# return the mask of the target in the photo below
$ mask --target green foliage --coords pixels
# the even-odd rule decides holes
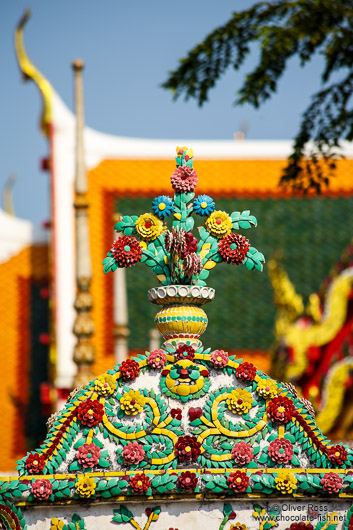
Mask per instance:
[[[246,77],[238,92],[237,105],[249,103],[257,108],[276,92],[278,81],[284,72],[288,62],[294,56],[299,56],[302,67],[320,52],[325,58],[325,65],[321,77],[324,88],[313,95],[311,103],[304,113],[299,131],[295,139],[293,150],[281,179],[281,184],[305,191],[312,189],[318,192],[328,184],[328,177],[334,168],[340,140],[345,139],[349,141],[353,140],[353,111],[351,97],[353,86],[353,72],[351,58],[353,50],[353,6],[351,1],[341,0],[334,2],[330,0],[278,0],[274,2],[258,2],[249,9],[233,13],[228,22],[212,31],[181,60],[178,68],[171,72],[162,86],[173,91],[175,99],[184,93],[186,98],[195,98],[201,106],[207,100],[209,93],[228,68],[239,69],[248,57],[253,42],[257,42],[260,49],[259,62]],[[314,140],[309,159],[305,159],[305,146],[309,140]],[[342,74],[339,82],[328,84],[336,71]]]
[[[131,511],[123,505],[121,505],[119,509],[115,510],[114,511],[114,516],[112,520],[113,521],[119,523],[124,523],[129,522],[133,519],[133,515]]]

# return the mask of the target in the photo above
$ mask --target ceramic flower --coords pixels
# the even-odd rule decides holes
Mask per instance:
[[[231,525],[229,529],[230,530],[248,530],[247,526],[246,525],[239,522],[236,523]]]
[[[208,232],[213,236],[220,239],[226,236],[231,233],[232,227],[232,222],[230,216],[226,212],[220,211],[215,211],[206,219],[205,226]]]
[[[116,382],[114,378],[114,377],[109,374],[101,374],[95,381],[95,391],[101,396],[106,397],[112,395],[116,387]]]
[[[276,396],[278,392],[278,388],[277,385],[274,380],[273,380],[269,378],[265,379],[265,378],[258,381],[256,390],[259,395],[265,399],[272,398]]]
[[[237,464],[243,465],[247,464],[252,460],[253,456],[253,449],[251,445],[242,441],[240,442],[235,444],[233,448],[231,453],[234,460]]]
[[[183,193],[192,192],[195,188],[198,182],[198,176],[196,171],[190,166],[183,165],[176,168],[172,174],[171,179],[172,186],[176,193]]]
[[[341,445],[331,446],[327,451],[327,455],[330,461],[331,462],[338,465],[342,465],[347,459],[347,452],[345,448]]]
[[[232,391],[226,401],[228,408],[232,413],[241,415],[247,413],[250,409],[252,405],[253,400],[251,394],[246,389],[242,389],[238,388],[238,389]]]
[[[185,244],[180,254],[181,259],[185,259],[188,255],[195,253],[197,250],[198,245],[198,241],[193,235],[191,232],[186,232],[185,230]]]
[[[122,452],[123,459],[126,464],[133,465],[137,464],[141,461],[142,461],[145,455],[145,452],[142,446],[137,442],[129,442],[124,448]]]
[[[209,196],[207,195],[200,195],[194,200],[193,205],[193,209],[196,214],[203,216],[209,216],[215,209],[215,203],[213,199]]]
[[[217,369],[221,369],[227,366],[229,360],[228,353],[223,350],[216,350],[211,354],[210,358],[210,362],[213,368]]]
[[[113,242],[108,255],[114,258],[119,267],[125,267],[123,268],[131,267],[135,265],[141,260],[142,254],[142,248],[140,243],[135,237],[123,235]]]
[[[175,445],[175,453],[179,461],[179,462],[188,461],[196,461],[200,453],[200,449],[201,445],[197,440],[198,439],[194,436],[187,435],[179,437],[177,442]]]
[[[190,277],[197,276],[199,275],[202,269],[202,259],[200,255],[195,253],[190,253],[192,254],[187,255],[183,262],[183,269],[185,274]]]
[[[181,165],[182,162],[189,163],[192,165],[193,152],[192,148],[185,147],[181,147],[177,146],[176,150],[177,154],[177,158],[176,159],[178,165]]]
[[[104,414],[104,409],[102,405],[99,401],[95,400],[88,399],[87,401],[81,402],[77,409],[77,414],[78,418],[83,425],[87,425],[89,427],[95,426],[101,422]]]
[[[162,222],[159,218],[152,214],[147,213],[140,216],[135,223],[135,227],[138,234],[144,241],[154,241],[161,233],[165,231],[165,227]]]
[[[120,367],[120,371],[122,378],[126,381],[131,381],[135,380],[138,375],[140,370],[139,365],[135,360],[131,359],[127,359],[127,360],[122,362]]]
[[[229,488],[236,492],[244,492],[248,486],[249,484],[249,479],[246,473],[239,470],[235,472],[231,472],[229,476],[227,477],[227,481]]]
[[[174,408],[176,409],[172,409],[170,415],[171,413],[172,418],[176,418],[177,420],[181,420],[182,418],[182,410],[179,408]]]
[[[331,494],[339,492],[343,485],[343,482],[341,477],[337,473],[329,472],[330,473],[325,473],[323,478],[321,480],[321,484],[324,490]]]
[[[53,487],[51,483],[48,479],[39,479],[41,480],[36,480],[32,483],[31,490],[32,493],[35,499],[40,500],[47,500],[50,496],[52,492]]]
[[[275,479],[276,489],[283,494],[290,494],[296,489],[297,483],[297,479],[293,473],[286,470],[277,470],[277,476]]]
[[[191,422],[201,417],[203,412],[202,410],[203,409],[199,407],[193,408],[195,407],[191,407],[188,411],[189,419]]]
[[[85,468],[91,468],[98,465],[101,454],[99,447],[93,443],[88,444],[84,443],[78,450],[77,455],[77,459],[81,465]]]
[[[120,398],[121,408],[126,415],[136,415],[142,411],[145,404],[145,399],[143,395],[138,391],[131,390]]]
[[[163,219],[169,216],[170,216],[174,209],[174,205],[172,200],[169,196],[161,195],[154,199],[152,203],[152,212],[160,218]]]
[[[252,363],[246,362],[242,362],[238,367],[236,370],[236,376],[237,378],[242,380],[243,381],[253,381],[256,375],[256,368]]]
[[[293,415],[295,408],[293,402],[288,398],[284,396],[279,396],[272,399],[269,404],[267,408],[267,412],[270,419],[275,422],[284,424],[290,421]]]
[[[237,265],[241,264],[244,260],[250,247],[249,241],[243,236],[236,234],[229,233],[229,234],[221,240],[218,244],[218,251],[223,261],[228,263]]]
[[[146,493],[150,486],[150,481],[148,477],[142,473],[138,473],[135,475],[130,477],[129,486],[130,484],[131,490],[134,494],[135,493],[141,494]]]
[[[80,476],[75,484],[75,486],[76,492],[79,496],[84,498],[88,498],[95,494],[96,485],[95,481],[96,480],[92,477]]]
[[[270,442],[268,449],[268,454],[271,459],[275,462],[281,464],[288,464],[292,459],[294,451],[293,452],[293,447],[290,441],[284,438],[279,438],[281,439],[276,439]]]
[[[165,365],[167,361],[167,357],[164,351],[160,349],[158,350],[151,351],[147,359],[147,361],[148,365],[155,369],[163,368]]]
[[[197,477],[195,473],[188,471],[184,472],[182,472],[179,476],[177,482],[177,486],[185,491],[189,492],[194,491],[197,485]]]
[[[195,351],[193,347],[189,345],[185,344],[183,344],[178,346],[175,353],[175,357],[177,361],[186,359],[192,361],[193,361],[195,355]]]
[[[45,456],[41,454],[37,453],[32,453],[28,455],[26,459],[25,464],[27,471],[31,474],[38,474],[42,472],[45,466]]]

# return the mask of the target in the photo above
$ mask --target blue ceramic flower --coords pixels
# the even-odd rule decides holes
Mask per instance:
[[[194,212],[199,215],[204,216],[209,216],[215,209],[215,203],[213,199],[209,196],[207,195],[200,195],[194,200],[193,207]]]
[[[163,195],[162,195],[155,198],[152,203],[152,210],[155,215],[162,219],[168,217],[173,212],[174,208],[174,204],[171,198],[167,196]]]

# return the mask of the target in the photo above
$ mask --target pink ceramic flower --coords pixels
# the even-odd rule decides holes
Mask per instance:
[[[164,351],[160,349],[161,350],[155,350],[151,352],[150,353],[147,359],[148,365],[155,369],[163,368],[167,361],[167,359],[166,355]]]
[[[339,492],[343,485],[343,482],[341,478],[338,473],[328,472],[330,473],[325,473],[323,478],[321,480],[321,484],[324,490],[331,494],[331,493],[335,493]]]
[[[276,439],[271,442],[268,448],[268,454],[273,461],[277,463],[283,464],[287,464],[292,460],[293,454],[293,447],[290,441],[283,438],[279,439]]]
[[[97,465],[101,456],[100,448],[93,443],[87,444],[87,443],[79,447],[77,454],[77,458],[80,464],[85,468],[91,468]]]
[[[242,441],[236,444],[235,444],[232,450],[232,456],[235,462],[238,464],[242,465],[247,464],[252,460],[253,456],[253,449],[250,444],[249,444]]]
[[[52,485],[50,481],[46,479],[38,479],[40,480],[35,480],[32,484],[32,493],[34,497],[35,498],[39,500],[47,500],[51,494],[53,489]]]
[[[229,360],[228,353],[223,350],[216,350],[211,354],[210,358],[210,362],[213,368],[217,369],[221,369],[227,365]]]
[[[172,186],[174,190],[178,193],[190,192],[194,190],[198,182],[198,176],[196,171],[192,167],[186,166],[178,166],[172,174],[171,179]]]
[[[137,464],[144,459],[145,452],[142,446],[137,442],[131,442],[124,447],[122,454],[125,463],[131,465]]]

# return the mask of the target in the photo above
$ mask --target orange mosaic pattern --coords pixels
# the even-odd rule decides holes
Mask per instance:
[[[90,204],[89,217],[93,274],[92,291],[94,302],[92,314],[96,328],[96,332],[92,340],[96,349],[96,362],[93,368],[96,374],[103,372],[114,365],[113,344],[113,303],[112,299],[113,275],[103,275],[101,263],[113,239],[113,215],[115,198],[130,196],[155,196],[170,192],[170,176],[175,166],[174,162],[169,160],[106,160],[88,172],[88,199]],[[206,193],[213,196],[258,197],[268,198],[287,196],[284,192],[278,189],[278,182],[286,160],[201,160],[195,162],[195,168],[202,177],[198,187],[198,194]],[[332,196],[353,196],[353,181],[351,177],[353,169],[353,160],[342,160],[337,162],[337,174],[331,181],[330,191],[322,194]],[[265,362],[263,370],[267,371],[268,367]]]
[[[2,383],[0,387],[0,396],[2,425],[7,427],[0,430],[0,468],[1,472],[14,470],[16,460],[24,455],[26,451],[23,427],[23,414],[28,398],[29,383],[28,378],[30,338],[30,281],[44,281],[48,276],[48,246],[40,246],[28,247],[22,250],[8,261],[0,264],[0,290],[1,294],[0,315],[1,324],[0,329],[0,362],[2,369]]]

